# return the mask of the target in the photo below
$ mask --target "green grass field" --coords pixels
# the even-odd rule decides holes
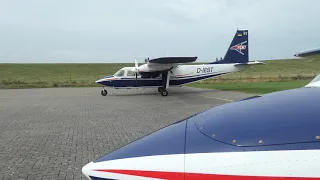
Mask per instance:
[[[259,93],[264,93],[291,88],[300,87],[307,83],[316,75],[320,72],[320,61],[316,60],[312,61],[306,60],[267,60],[269,61],[264,61],[265,65],[252,66],[252,67],[244,71],[223,76],[199,82],[194,84],[190,84],[190,86],[240,91]],[[62,87],[78,87],[99,86],[94,83],[94,81],[107,75],[113,74],[122,67],[127,66],[135,66],[131,63],[115,63],[113,64],[0,64],[0,88],[17,88]]]
[[[98,79],[103,77],[107,75],[113,74],[119,69],[125,66],[131,66],[134,64],[118,63],[113,64],[0,64],[0,78],[1,84],[0,88],[22,88],[45,87],[78,87],[93,86],[97,86],[94,82]]]

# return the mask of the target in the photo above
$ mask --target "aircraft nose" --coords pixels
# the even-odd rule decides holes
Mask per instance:
[[[84,176],[90,180],[91,180],[90,176],[89,175],[91,170],[92,162],[91,162],[87,164],[82,168],[82,172]]]
[[[95,83],[101,84],[104,80],[105,79],[98,79],[100,80],[96,80]]]
[[[95,81],[95,83],[101,84],[102,85],[109,85],[107,84],[113,80],[115,80],[114,76],[112,75],[104,77],[103,78]]]

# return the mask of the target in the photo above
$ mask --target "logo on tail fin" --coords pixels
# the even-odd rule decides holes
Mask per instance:
[[[243,44],[247,43],[247,41],[243,41],[245,42],[242,42],[238,44],[231,47],[230,50],[235,50],[241,54],[243,55],[245,54],[241,51],[244,50],[245,50],[247,46]]]

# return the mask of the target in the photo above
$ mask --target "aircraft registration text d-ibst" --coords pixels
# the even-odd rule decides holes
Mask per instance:
[[[209,73],[213,72],[214,67],[208,67],[204,68],[197,68],[197,73]]]

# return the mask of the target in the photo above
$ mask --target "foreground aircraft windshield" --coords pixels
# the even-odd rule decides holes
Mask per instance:
[[[311,82],[314,83],[312,82],[316,82],[320,81],[320,74],[316,76]]]
[[[306,87],[320,87],[320,74],[316,76],[310,83],[305,86]]]

